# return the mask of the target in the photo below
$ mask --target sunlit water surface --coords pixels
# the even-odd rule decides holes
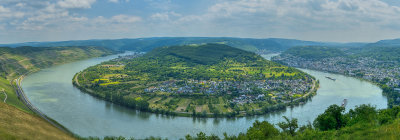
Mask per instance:
[[[175,139],[182,138],[188,134],[195,134],[202,131],[208,134],[212,133],[221,136],[225,131],[229,134],[236,134],[246,131],[252,124],[256,120],[262,121],[265,120],[271,123],[275,123],[283,121],[282,116],[298,118],[300,124],[305,124],[309,121],[313,121],[317,115],[322,113],[329,105],[336,104],[340,105],[343,99],[348,99],[347,110],[361,104],[371,104],[380,109],[388,107],[386,97],[382,96],[382,92],[380,88],[370,83],[353,78],[340,75],[308,70],[302,70],[317,78],[320,82],[320,88],[312,100],[303,105],[292,108],[287,108],[286,111],[251,117],[244,117],[231,119],[223,118],[201,118],[179,117],[172,117],[137,111],[116,105],[107,102],[93,97],[87,94],[83,93],[72,85],[72,79],[74,74],[98,63],[109,60],[119,55],[115,55],[105,57],[90,59],[72,63],[51,67],[30,75],[25,78],[22,85],[23,89],[31,102],[44,113],[66,127],[74,133],[84,137],[91,136],[123,136],[128,137],[143,138],[151,136],[158,136],[164,138]],[[328,80],[325,76],[336,78],[336,81]],[[262,56],[268,59],[277,54]]]

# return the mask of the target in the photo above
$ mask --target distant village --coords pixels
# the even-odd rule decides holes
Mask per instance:
[[[216,81],[194,80],[181,81],[175,80],[167,81],[162,83],[157,86],[153,86],[145,89],[144,91],[149,93],[154,92],[166,92],[176,94],[185,94],[189,95],[198,93],[214,95],[216,94],[221,95],[232,95],[237,96],[230,101],[239,104],[250,103],[265,100],[266,95],[267,96],[271,97],[272,100],[281,101],[287,100],[291,97],[299,98],[303,95],[307,93],[312,89],[313,83],[312,79],[308,76],[307,80],[300,79],[294,80],[272,80],[246,81]]]
[[[119,62],[123,60],[127,60],[139,57],[144,55],[146,53],[142,52],[132,52],[131,54],[122,56],[118,56],[117,58],[110,60],[114,62]]]
[[[290,55],[283,56],[278,56],[273,58],[274,61],[278,61],[293,67],[307,68],[312,69],[329,72],[337,73],[351,76],[358,77],[368,80],[378,82],[382,82],[396,91],[400,93],[400,66],[399,62],[395,61],[378,61],[374,59],[366,57],[353,59],[353,58],[340,57],[326,58],[317,60],[306,59]]]

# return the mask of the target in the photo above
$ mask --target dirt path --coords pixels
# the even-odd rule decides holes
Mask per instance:
[[[6,103],[7,97],[7,95],[3,87],[2,92],[4,93],[5,97],[4,101],[2,102]]]
[[[72,132],[71,132],[67,129],[53,120],[52,120],[38,109],[34,106],[31,103],[27,98],[24,92],[21,87],[21,83],[25,75],[26,75],[30,74],[28,73],[24,75],[23,75],[16,79],[15,78],[16,86],[16,92],[22,102],[31,110],[44,119],[54,126],[61,130],[65,132],[65,133],[72,134]]]
[[[78,76],[80,75],[80,71],[75,77],[74,80],[77,85],[80,86],[80,84],[78,80]]]
[[[302,96],[305,97],[306,97],[314,91],[317,89],[315,89],[316,83],[315,79],[314,81],[313,79],[313,83],[312,87],[309,92]]]

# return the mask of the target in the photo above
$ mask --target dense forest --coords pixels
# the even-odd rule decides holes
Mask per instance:
[[[313,46],[300,46],[296,47],[293,47],[283,52],[282,55],[291,55],[296,56],[307,59],[319,59],[337,57],[344,57],[356,59],[357,58],[363,57],[367,57],[375,59],[381,61],[395,61],[400,62],[400,47],[396,46],[376,46],[354,47],[333,47]]]
[[[348,52],[353,55],[348,56],[351,57],[357,58],[362,57],[370,57],[377,60],[382,61],[395,61],[400,62],[400,47],[392,46],[379,46],[377,47],[371,46],[369,47],[362,47],[349,49]]]
[[[328,47],[310,46],[302,46],[300,47],[293,47],[289,49],[282,53],[282,55],[292,55],[307,59],[319,59],[332,57],[345,56],[345,53],[339,49],[338,48]]]
[[[142,110],[165,114],[177,114],[185,116],[200,116],[205,117],[249,115],[260,114],[279,109],[284,109],[286,104],[303,102],[310,97],[307,93],[316,90],[315,83],[312,77],[303,72],[293,68],[284,66],[264,59],[260,56],[256,54],[222,44],[203,44],[201,45],[194,45],[163,47],[157,48],[147,53],[142,56],[129,59],[119,59],[113,60],[94,66],[90,67],[76,75],[74,79],[74,84],[80,88],[96,96],[115,103]],[[278,81],[281,83],[276,83],[275,89],[265,90],[264,86],[268,86],[266,82],[273,82]],[[289,94],[291,87],[290,83],[296,83],[299,88],[297,93]],[[280,96],[275,98],[275,94]]]

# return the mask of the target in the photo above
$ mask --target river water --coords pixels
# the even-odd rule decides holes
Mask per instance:
[[[387,99],[383,96],[380,88],[368,82],[345,76],[309,70],[302,70],[316,77],[320,82],[320,88],[312,100],[303,105],[291,108],[287,108],[286,111],[257,116],[230,119],[224,118],[204,118],[174,117],[159,115],[132,110],[127,108],[112,104],[83,93],[72,85],[72,79],[74,74],[88,67],[116,57],[119,55],[110,56],[90,59],[62,65],[51,67],[32,74],[26,77],[22,83],[22,87],[29,100],[41,111],[67,128],[74,133],[84,137],[91,136],[123,136],[128,137],[143,138],[151,136],[158,136],[164,138],[175,139],[182,138],[188,134],[195,134],[202,131],[208,134],[215,134],[221,136],[225,132],[231,135],[246,131],[252,124],[256,120],[262,121],[265,120],[271,123],[276,123],[283,121],[282,116],[298,118],[300,124],[306,124],[309,120],[311,122],[331,104],[336,104],[340,105],[343,99],[348,99],[347,110],[361,104],[370,104],[375,106],[380,109],[387,107]],[[336,81],[328,80],[325,76],[336,78]],[[272,55],[263,56],[269,59]]]

